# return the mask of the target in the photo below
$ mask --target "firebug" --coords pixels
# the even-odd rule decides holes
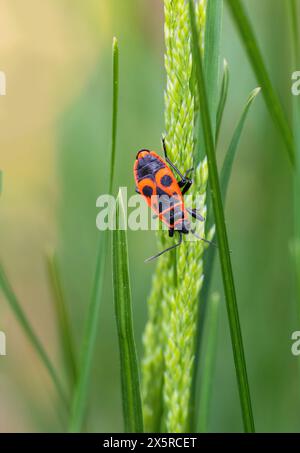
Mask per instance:
[[[167,156],[165,140],[163,139],[163,147],[165,160],[153,151],[142,149],[137,153],[134,165],[134,176],[136,184],[136,192],[142,195],[157,217],[168,226],[169,236],[173,237],[176,231],[179,235],[179,242],[172,246],[149,258],[145,261],[150,261],[158,257],[164,253],[178,247],[182,242],[183,234],[187,234],[191,233],[198,237],[192,228],[187,216],[190,215],[200,221],[204,221],[204,218],[196,210],[185,207],[183,196],[190,188],[192,184],[192,180],[189,176],[193,168],[190,169],[183,175]],[[172,168],[180,178],[178,182],[171,169]]]

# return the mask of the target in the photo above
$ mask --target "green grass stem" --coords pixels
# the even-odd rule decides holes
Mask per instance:
[[[201,104],[201,118],[207,154],[210,186],[215,220],[223,282],[230,328],[234,358],[238,383],[241,406],[245,432],[254,432],[254,424],[246,366],[236,296],[232,267],[223,207],[220,185],[216,161],[214,142],[214,137],[211,124],[209,106],[207,95],[206,85],[201,54],[199,46],[199,40],[195,17],[194,4],[192,0],[189,1],[194,58],[196,66],[197,85]]]
[[[223,203],[225,206],[228,185],[230,180],[234,160],[240,139],[245,123],[250,107],[260,90],[259,88],[255,88],[250,94],[246,103],[239,121],[236,127],[231,141],[225,156],[221,172],[220,183]],[[199,363],[201,361],[200,356],[200,349],[202,348],[201,343],[203,342],[206,319],[207,301],[209,300],[209,296],[214,269],[214,266],[216,254],[216,247],[209,247],[206,251],[204,263],[204,272],[205,278],[200,297],[201,301],[198,322],[196,348],[196,362]],[[212,227],[213,221],[212,216],[208,216],[208,228]],[[199,374],[199,364],[197,370],[197,374]],[[200,382],[201,382],[197,376],[195,379]]]

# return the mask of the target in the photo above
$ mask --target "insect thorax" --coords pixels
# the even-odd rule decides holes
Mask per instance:
[[[158,170],[165,167],[164,163],[159,160],[150,154],[138,160],[137,173],[138,179],[140,180],[146,177],[156,176],[155,175]]]

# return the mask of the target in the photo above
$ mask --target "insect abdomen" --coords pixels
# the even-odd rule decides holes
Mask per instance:
[[[187,213],[184,207],[184,204],[182,200],[175,199],[171,197],[165,197],[161,197],[159,203],[159,217],[170,229],[174,229],[178,231],[182,231],[183,233],[187,233],[189,229],[189,223],[187,219]]]

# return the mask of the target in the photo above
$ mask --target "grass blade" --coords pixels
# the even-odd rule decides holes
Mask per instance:
[[[212,130],[215,131],[216,125],[216,117],[219,79],[220,53],[221,26],[222,22],[223,0],[208,0],[206,12],[205,38],[204,47],[204,67],[206,82],[208,97],[209,109],[211,117]]]
[[[237,148],[239,143],[242,131],[250,108],[253,102],[260,91],[260,88],[255,88],[250,94],[247,101],[240,119],[237,126],[235,130],[224,160],[220,178],[221,189],[223,201],[225,204],[226,194],[227,190],[231,173],[233,163],[236,153]]]
[[[288,5],[291,24],[292,38],[293,59],[293,63],[297,66],[298,66],[300,57],[300,46],[299,25],[299,11],[298,7],[297,0],[291,0],[286,4]]]
[[[203,371],[200,382],[199,397],[199,412],[198,427],[197,432],[204,433],[208,431],[209,412],[210,406],[213,379],[216,357],[217,336],[220,302],[220,297],[219,293],[212,293],[207,309],[207,315],[204,328],[204,335],[205,341],[202,346],[201,356],[203,357],[202,367]]]
[[[113,185],[115,164],[116,145],[117,129],[118,106],[119,84],[119,55],[118,42],[115,36],[113,39],[112,51],[113,57],[113,98],[112,121],[112,137],[111,141],[112,145],[111,152],[110,175],[109,188],[109,193],[112,193],[113,189]]]
[[[267,107],[275,125],[279,130],[285,143],[288,156],[293,166],[295,162],[294,146],[292,132],[283,109],[280,101],[273,87],[260,50],[251,24],[242,4],[240,0],[227,0],[227,4],[241,37],[243,43],[245,47],[253,69],[256,75],[258,83],[262,87],[262,91]]]
[[[226,102],[228,93],[229,81],[229,73],[228,64],[226,60],[227,59],[224,59],[223,68],[223,74],[221,88],[220,97],[217,111],[216,126],[216,144],[218,141],[219,135],[222,122],[223,115]]]
[[[57,317],[58,329],[60,337],[61,346],[70,384],[70,389],[73,390],[77,376],[77,366],[75,356],[75,351],[67,307],[60,277],[56,255],[53,253],[48,253],[46,257],[48,274],[49,283],[52,293],[56,313]]]
[[[296,170],[294,176],[293,186],[294,200],[294,235],[291,246],[292,246],[292,254],[295,266],[296,284],[298,307],[298,316],[300,321],[300,211],[299,207],[300,199],[300,131],[299,127],[300,121],[300,100],[299,96],[293,96],[293,129],[295,140],[295,154]],[[294,70],[299,68],[300,64],[300,34],[299,11],[299,4],[294,0],[290,0],[287,4],[291,24],[292,56],[292,62]]]
[[[299,127],[300,117],[300,97],[293,95],[293,130],[295,139],[296,161],[296,171],[294,179],[294,203],[295,231],[296,235],[300,243],[300,214],[299,205],[300,183],[300,131]],[[288,5],[291,24],[292,40],[292,61],[293,67],[298,69],[300,66],[300,34],[299,11],[299,4],[295,0],[291,0],[286,4]]]
[[[222,80],[225,84],[222,83],[221,96],[223,99],[219,101],[218,106],[219,86],[220,53],[223,6],[223,0],[208,0],[206,10],[204,45],[204,67],[207,90],[209,94],[208,99],[208,103],[213,134],[215,139],[220,118],[217,119],[217,113],[219,109],[223,110],[224,106],[220,108],[220,102],[225,102],[227,94],[228,80]],[[195,364],[193,368],[193,373],[190,404],[190,426],[196,429],[196,409],[197,403],[196,398],[197,374],[199,367],[198,361],[200,348],[196,341]],[[197,154],[203,160],[205,153],[205,143],[202,128],[197,126],[198,148]],[[197,94],[197,69],[194,62],[195,96],[198,99],[200,110],[202,110],[202,101]],[[206,206],[209,214],[210,196],[210,191],[207,192]],[[199,305],[198,312],[200,312],[200,308],[202,297],[200,292],[199,297]],[[196,336],[201,335],[197,329]],[[200,117],[198,123],[201,124]],[[219,115],[223,116],[220,111]]]
[[[260,90],[258,87],[250,93],[242,114],[234,132],[233,137],[227,150],[221,172],[220,183],[222,199],[225,206],[227,190],[231,175],[233,163],[241,135],[250,107]],[[211,281],[212,281],[216,251],[216,247],[209,247],[206,252],[204,263],[204,275],[206,276],[201,293],[200,298],[202,302],[200,306],[200,312],[198,320],[198,326],[197,331],[198,335],[196,344],[197,344],[196,352],[197,362],[199,361],[200,350],[205,328],[207,303],[209,296]],[[213,222],[210,215],[208,218],[208,229],[211,227]]]
[[[201,53],[199,48],[198,33],[196,25],[194,6],[193,0],[189,0],[194,58],[196,66],[197,85],[201,104],[201,116],[208,161],[209,176],[213,207],[219,248],[219,253],[223,279],[224,290],[226,299],[232,344],[237,377],[243,418],[245,432],[254,432],[254,425],[245,358],[238,311],[235,289],[232,267],[223,208],[220,185],[217,168],[214,144],[214,138],[211,125],[208,101],[204,74]]]
[[[68,408],[68,400],[60,380],[54,367],[49,357],[30,323],[21,306],[18,300],[8,279],[2,264],[0,262],[0,286],[14,314],[27,337],[30,342],[38,355],[41,361],[47,370],[62,401],[66,408]]]
[[[143,432],[143,423],[141,399],[139,375],[137,355],[134,338],[132,314],[132,307],[129,273],[127,237],[126,230],[119,228],[124,222],[125,217],[122,197],[120,192],[118,199],[116,209],[116,228],[113,232],[112,239],[113,282],[114,292],[115,311],[119,342],[123,409],[124,423],[126,432]]]
[[[221,172],[220,183],[222,199],[225,206],[227,190],[231,175],[233,163],[243,128],[250,108],[260,89],[256,88],[250,93],[240,119],[236,127],[231,141],[226,154]],[[201,293],[200,298],[202,302],[200,305],[200,311],[198,319],[196,357],[196,362],[199,363],[200,349],[202,348],[201,344],[204,337],[204,333],[206,322],[206,316],[207,304],[206,302],[209,298],[210,287],[213,275],[216,252],[216,247],[209,247],[206,252],[204,263],[204,275],[206,276]],[[208,219],[208,230],[212,225],[212,221],[211,216]],[[199,364],[197,372],[199,373]],[[194,378],[198,381],[197,377]]]
[[[223,203],[225,206],[227,191],[232,171],[232,167],[238,146],[245,123],[249,110],[253,102],[260,91],[260,88],[255,88],[250,94],[247,101],[243,111],[240,119],[236,127],[231,141],[225,156],[221,172],[220,180],[220,184],[222,196]],[[209,247],[206,253],[205,267],[206,269],[205,274],[207,277],[204,283],[201,296],[202,296],[203,300],[207,300],[209,292],[210,284],[213,272],[213,268],[216,251],[216,247]],[[208,228],[210,228],[213,222],[211,221]]]
[[[108,248],[108,231],[104,230],[99,236],[97,251],[98,249],[92,294],[88,311],[84,332],[80,361],[78,381],[75,390],[71,409],[70,432],[77,432],[81,430],[84,419],[85,408],[87,403],[89,380],[92,360],[96,338],[104,276],[106,259]],[[116,137],[117,133],[118,92],[119,66],[119,57],[118,42],[114,37],[112,50],[113,58],[113,93],[112,134],[111,157],[111,166],[115,166]],[[110,168],[110,175],[109,188],[111,193],[113,185],[114,168]]]

